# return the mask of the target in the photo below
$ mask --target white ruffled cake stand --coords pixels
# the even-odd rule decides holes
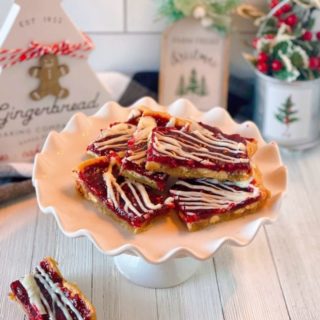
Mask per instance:
[[[257,127],[251,122],[236,124],[224,109],[217,107],[203,114],[187,100],[180,99],[168,107],[161,106],[149,98],[143,98],[135,103],[131,108],[124,108],[113,102],[107,103],[95,114],[89,117],[81,113],[74,115],[70,120],[63,131],[50,133],[40,153],[36,156],[33,175],[33,180],[39,206],[42,212],[53,214],[61,230],[67,236],[72,237],[87,236],[101,252],[115,257],[115,263],[119,270],[127,279],[141,286],[159,288],[175,286],[191,277],[196,271],[201,261],[212,257],[218,248],[225,242],[241,246],[247,245],[255,236],[262,224],[273,222],[277,218],[281,197],[287,186],[287,172],[282,163],[277,145],[273,143],[267,144],[262,138]],[[131,109],[141,104],[156,110],[167,111],[175,116],[193,119],[218,127],[226,133],[238,133],[246,137],[255,138],[258,142],[258,150],[253,159],[261,171],[264,183],[271,193],[271,197],[266,206],[254,214],[228,222],[221,223],[190,234],[176,216],[172,215],[159,220],[147,231],[134,235],[120,226],[110,218],[102,215],[87,201],[83,200],[76,191],[72,171],[85,157],[86,146],[98,135],[100,129],[105,127],[109,122],[125,121]]]

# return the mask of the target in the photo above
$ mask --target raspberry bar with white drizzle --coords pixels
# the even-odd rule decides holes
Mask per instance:
[[[119,175],[120,158],[112,156],[110,157],[101,157],[88,160],[80,164],[77,170],[77,189],[84,197],[95,204],[101,212],[111,217],[117,221],[123,226],[136,233],[143,231],[151,222],[155,218],[166,214],[173,204],[170,198],[167,202],[165,196],[157,194],[154,190],[137,182],[129,180]]]
[[[247,181],[236,182],[226,181],[222,182],[214,179],[204,179],[178,180],[170,191],[170,195],[174,198],[175,207],[181,219],[186,225],[189,231],[195,231],[203,228],[209,225],[243,216],[256,211],[263,206],[269,196],[269,192],[262,184],[260,179],[257,174],[255,178],[251,178]]]
[[[87,148],[87,154],[97,157],[102,156],[107,156],[111,152],[116,152],[121,158],[125,155],[127,148],[128,141],[133,135],[136,130],[139,120],[144,110],[147,110],[147,108],[140,105],[139,107],[132,109],[130,113],[126,122],[118,122],[112,123],[107,127],[101,130],[99,135]]]
[[[145,110],[139,121],[137,128],[132,138],[128,143],[128,150],[122,162],[121,174],[129,178],[159,190],[164,190],[168,176],[163,173],[151,172],[146,170],[145,166],[147,158],[148,139],[153,129],[157,127],[173,127],[179,129],[190,124],[190,121],[172,117],[168,113],[151,111],[152,110]]]
[[[22,278],[11,283],[11,289],[10,298],[18,302],[24,310],[29,320],[96,320],[96,312],[93,306],[82,293],[78,287],[64,279],[57,265],[57,263],[52,257],[46,257],[36,267],[34,273],[27,275]]]
[[[247,139],[237,134],[229,135],[222,133],[219,129],[198,123],[193,129],[189,127],[184,130],[180,130],[170,127],[163,128],[159,127],[154,129],[151,136],[147,154],[146,170],[166,173],[172,176],[183,178],[212,178],[220,180],[229,180],[236,181],[248,179],[252,174],[252,167],[250,159],[254,153],[257,147],[256,141],[252,139]]]

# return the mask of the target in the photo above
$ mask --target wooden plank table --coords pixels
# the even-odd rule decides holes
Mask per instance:
[[[302,154],[284,154],[283,158],[289,170],[289,189],[284,198],[280,216],[276,223],[263,227],[250,245],[242,248],[225,245],[216,254],[214,258],[202,263],[201,267],[194,277],[178,287],[167,289],[146,289],[132,284],[120,275],[113,262],[113,258],[108,257],[97,251],[86,238],[72,239],[65,236],[60,232],[53,217],[40,213],[34,196],[0,206],[0,319],[7,320],[24,319],[21,310],[7,299],[10,282],[31,271],[42,257],[50,255],[60,261],[63,274],[70,280],[78,283],[97,308],[98,319],[105,320],[199,320],[205,320],[280,319],[313,320],[320,319],[320,178],[320,147]]]

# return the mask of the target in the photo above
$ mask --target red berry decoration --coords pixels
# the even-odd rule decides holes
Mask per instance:
[[[292,6],[291,5],[287,3],[288,4],[284,4],[281,8],[284,13],[286,13],[292,10]]]
[[[302,39],[305,41],[311,41],[313,36],[312,32],[308,31],[304,31],[306,32],[302,35]]]
[[[279,17],[284,13],[282,9],[283,8],[278,9],[274,14],[274,16]]]
[[[267,62],[269,58],[267,54],[264,52],[260,52],[258,56],[258,62],[264,63],[262,62]]]
[[[273,71],[277,72],[281,70],[283,67],[283,65],[281,61],[279,60],[275,60],[273,61],[271,66]]]
[[[269,40],[274,39],[274,35],[272,34],[268,34],[264,36],[264,38]]]
[[[265,73],[269,72],[268,71],[268,67],[267,63],[263,62],[258,62],[257,64],[257,68],[260,72]]]
[[[316,35],[317,39],[320,40],[320,32],[317,32]]]
[[[270,8],[274,8],[275,6],[279,4],[279,0],[272,0],[270,3]]]
[[[312,71],[313,70],[317,69],[319,65],[319,61],[318,57],[310,57],[309,60],[309,67]]]
[[[286,19],[285,22],[285,23],[290,26],[293,27],[297,24],[298,20],[297,16],[294,14],[289,15]]]

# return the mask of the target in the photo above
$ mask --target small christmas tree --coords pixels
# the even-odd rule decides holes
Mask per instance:
[[[204,76],[201,77],[201,81],[199,95],[204,96],[208,95],[207,84],[206,85],[206,80]]]
[[[179,96],[184,96],[186,93],[185,83],[185,79],[183,75],[181,75],[180,78],[178,86],[176,93]]]
[[[197,73],[195,69],[192,69],[190,76],[188,88],[187,87],[188,92],[195,93],[193,94],[198,94],[199,90],[199,86],[197,77]]]
[[[280,122],[286,126],[286,130],[283,135],[290,136],[289,131],[290,124],[299,121],[299,118],[295,115],[299,112],[298,111],[293,109],[294,105],[292,101],[292,97],[290,95],[286,100],[282,105],[282,106],[278,108],[278,112],[275,115],[276,119]]]

